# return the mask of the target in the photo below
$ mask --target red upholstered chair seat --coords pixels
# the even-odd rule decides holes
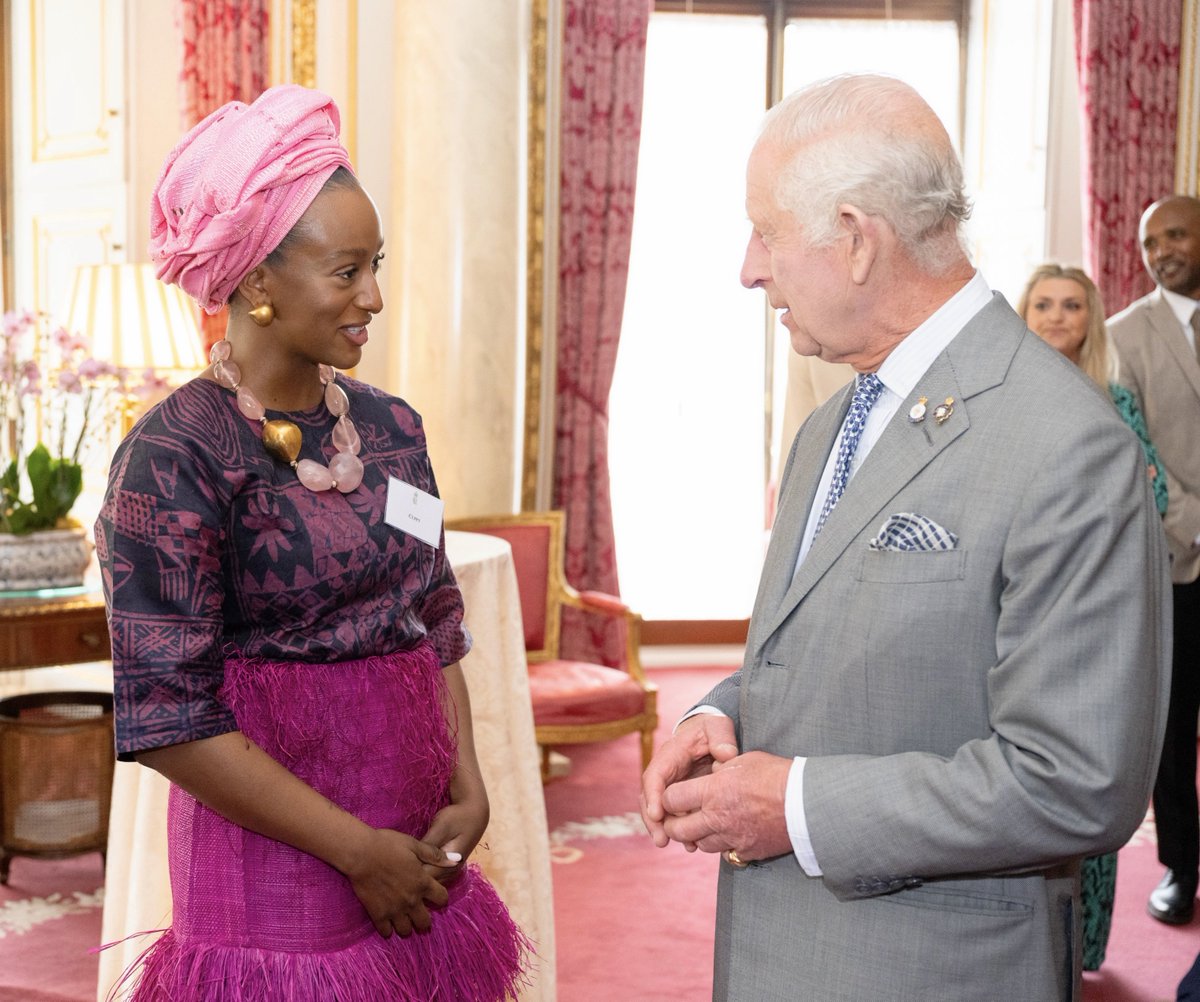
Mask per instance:
[[[625,671],[596,664],[565,660],[552,660],[528,665],[535,726],[599,723],[633,717],[643,712],[645,692]]]
[[[609,740],[630,733],[640,733],[642,768],[647,767],[653,752],[653,738],[658,719],[656,686],[646,678],[640,662],[641,616],[624,604],[619,597],[589,591],[579,592],[566,581],[564,570],[565,517],[560,510],[446,520],[445,528],[485,533],[504,539],[511,546],[520,602],[536,737],[542,753],[542,776],[545,781],[551,777],[551,746]],[[618,668],[560,658],[561,611],[565,606],[616,623],[625,636],[623,665]]]

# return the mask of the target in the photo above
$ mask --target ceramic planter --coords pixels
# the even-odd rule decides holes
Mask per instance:
[[[30,590],[81,585],[94,547],[82,527],[39,531],[21,535],[0,532],[0,591]]]

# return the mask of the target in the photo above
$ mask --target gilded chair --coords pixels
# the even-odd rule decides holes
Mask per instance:
[[[641,618],[616,597],[599,592],[577,591],[565,580],[564,563],[565,516],[561,510],[447,520],[445,528],[493,535],[511,543],[520,600],[536,738],[542,752],[542,781],[550,779],[550,753],[552,746],[603,741],[638,731],[641,735],[642,769],[650,762],[657,720],[657,687],[646,679],[639,657]],[[561,612],[564,606],[623,622],[625,638],[624,668],[563,659],[559,655]]]

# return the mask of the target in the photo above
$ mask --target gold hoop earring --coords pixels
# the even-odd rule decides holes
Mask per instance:
[[[271,324],[275,316],[274,308],[268,303],[264,303],[248,311],[251,318],[255,324],[261,327],[265,327]]]

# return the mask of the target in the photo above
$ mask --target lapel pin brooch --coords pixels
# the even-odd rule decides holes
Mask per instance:
[[[946,421],[953,413],[954,409],[954,397],[947,397],[943,404],[939,404],[934,410],[934,417],[937,424],[940,425]]]
[[[910,423],[916,424],[921,422],[925,419],[926,413],[926,406],[928,398],[924,396],[919,398],[917,403],[913,405],[908,414],[908,419]]]

